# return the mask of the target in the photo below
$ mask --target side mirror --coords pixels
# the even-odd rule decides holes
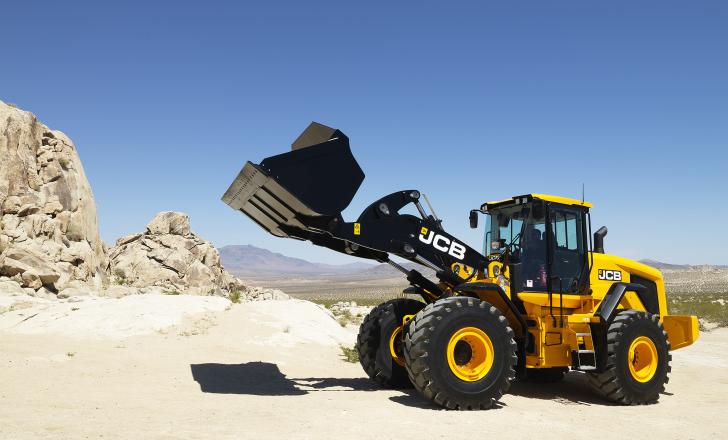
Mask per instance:
[[[469,214],[469,218],[470,228],[475,229],[478,227],[478,215],[479,211],[477,210],[471,210]]]
[[[604,237],[608,234],[608,230],[606,226],[601,226],[594,234],[594,248],[592,252],[604,254]]]

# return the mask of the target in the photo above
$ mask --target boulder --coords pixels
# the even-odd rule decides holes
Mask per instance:
[[[17,214],[21,207],[21,199],[17,196],[11,195],[11,196],[6,197],[1,207],[3,213],[12,214]]]
[[[43,283],[38,275],[29,271],[21,273],[22,286],[35,290],[39,290],[43,287]]]
[[[19,284],[14,281],[8,279],[0,280],[0,294],[12,296],[24,295],[25,293],[24,289]]]
[[[71,287],[65,289],[61,291],[57,294],[57,298],[61,299],[65,299],[73,297],[89,296],[89,289],[82,289]]]
[[[290,298],[289,296],[282,291],[277,289],[272,289],[260,287],[248,287],[244,292],[246,300],[251,301],[276,300],[286,300]]]
[[[32,114],[0,102],[0,205],[0,280],[11,278],[34,290],[45,289],[41,295],[46,296],[65,288],[67,284],[77,281],[97,289],[103,283],[103,270],[107,265],[102,241],[99,236],[95,201],[75,146],[64,133],[49,129]]]
[[[167,235],[169,234],[182,236],[186,236],[190,234],[190,228],[189,217],[187,214],[176,212],[161,212],[154,217],[147,226],[146,233],[153,235]]]
[[[116,242],[116,246],[120,246],[129,243],[138,239],[142,237],[142,234],[138,233],[139,234],[133,234],[129,235],[119,238]]]
[[[242,281],[231,275],[221,266],[218,252],[211,244],[191,231],[188,215],[180,212],[161,212],[150,221],[143,233],[133,234],[120,238],[115,246],[109,250],[108,269],[113,284],[118,286],[142,288],[156,287],[167,293],[188,293],[202,295],[227,295],[231,292],[245,292],[246,288]],[[125,294],[117,289],[108,289],[108,296],[116,296]]]
[[[31,296],[38,298],[44,299],[51,300],[57,299],[57,292],[48,288],[44,286],[43,286],[35,290],[32,294],[31,292]]]
[[[39,288],[44,285],[55,283],[60,278],[60,274],[44,254],[34,251],[28,248],[16,248],[12,247],[5,250],[0,256],[0,275],[7,277],[12,277],[16,275],[21,275],[24,285],[28,287]]]
[[[238,298],[247,290],[244,284],[221,267],[219,253],[212,245],[192,232],[188,215],[180,212],[161,212],[150,221],[144,232],[121,237],[113,248],[107,249],[100,239],[94,197],[75,146],[64,133],[48,129],[31,113],[0,102],[0,287],[43,298],[73,298],[91,292],[116,297],[137,293],[156,292],[228,295],[233,291]],[[281,296],[274,292],[255,291],[250,294],[250,299],[274,298]]]
[[[44,205],[43,209],[43,213],[49,215],[55,215],[63,211],[63,206],[60,202],[57,197],[50,200]]]

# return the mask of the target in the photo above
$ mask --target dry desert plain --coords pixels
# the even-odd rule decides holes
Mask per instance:
[[[247,438],[338,439],[453,438],[537,435],[541,438],[567,438],[575,435],[599,438],[634,438],[685,439],[726,438],[728,434],[728,329],[717,329],[703,334],[696,345],[674,352],[671,380],[658,404],[638,407],[620,407],[604,402],[589,389],[580,373],[570,373],[564,383],[543,385],[516,382],[494,410],[473,412],[442,411],[410,391],[379,389],[365,377],[359,365],[343,361],[340,345],[353,346],[356,327],[341,327],[325,309],[304,300],[269,301],[232,304],[224,298],[152,295],[139,295],[116,299],[87,298],[79,301],[38,304],[0,314],[0,439],[50,438],[55,439],[236,439]]]

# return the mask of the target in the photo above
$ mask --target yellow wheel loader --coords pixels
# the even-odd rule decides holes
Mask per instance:
[[[375,307],[361,325],[357,346],[361,364],[368,376],[386,388],[414,386],[424,397],[448,409],[488,409],[506,392],[515,379],[537,382],[553,382],[562,379],[568,371],[581,371],[604,398],[625,405],[655,403],[668,380],[672,350],[688,346],[698,338],[697,317],[669,315],[662,274],[650,266],[604,253],[605,226],[592,233],[589,202],[542,194],[527,194],[483,204],[470,212],[470,226],[477,229],[479,217],[485,215],[484,252],[480,253],[445,231],[441,221],[421,204],[422,194],[416,190],[397,191],[370,204],[354,222],[346,222],[341,215],[365,177],[350,150],[349,139],[340,131],[314,122],[293,142],[290,152],[266,158],[259,164],[247,162],[222,199],[275,236],[304,240],[345,254],[389,264],[404,274],[410,285],[404,292],[413,298],[392,300]],[[408,269],[390,259],[393,255],[434,270],[436,278],[430,279],[417,270]],[[419,215],[399,212],[412,205]]]

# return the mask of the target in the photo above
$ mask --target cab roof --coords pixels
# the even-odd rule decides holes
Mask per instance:
[[[532,193],[523,195],[515,196],[511,198],[498,201],[486,202],[481,207],[481,211],[487,211],[498,206],[502,206],[512,204],[520,204],[528,202],[535,199],[559,204],[579,206],[587,208],[592,208],[593,206],[591,203],[583,201],[565,197],[543,194]]]

